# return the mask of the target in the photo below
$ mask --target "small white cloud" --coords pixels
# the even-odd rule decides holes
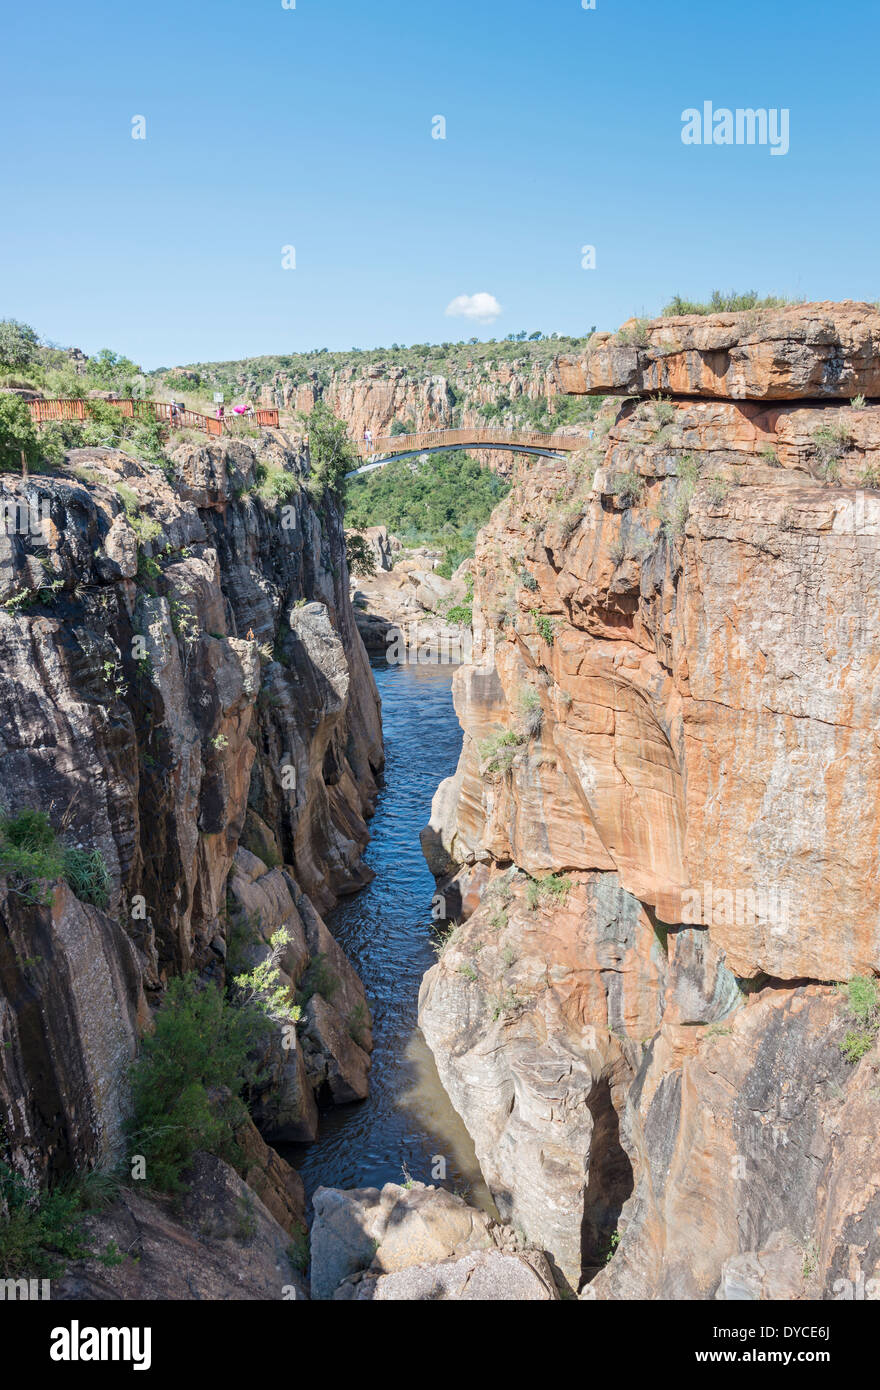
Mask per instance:
[[[502,308],[494,296],[484,291],[473,295],[460,295],[453,299],[445,311],[446,316],[461,317],[483,323],[489,323],[501,315]]]

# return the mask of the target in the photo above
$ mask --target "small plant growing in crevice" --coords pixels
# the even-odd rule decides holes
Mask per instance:
[[[846,1015],[853,1025],[847,1032],[839,1047],[848,1062],[856,1063],[872,1049],[880,1031],[880,998],[876,979],[866,976],[855,976],[847,983],[838,987],[846,1002]]]
[[[34,1277],[55,1277],[63,1274],[69,1261],[92,1257],[107,1267],[121,1263],[122,1257],[113,1241],[102,1253],[90,1249],[83,1226],[83,1217],[98,1204],[95,1196],[97,1184],[90,1181],[93,1175],[65,1180],[48,1189],[29,1185],[4,1158],[0,1157],[0,1270],[5,1278]]]
[[[536,911],[540,908],[552,906],[562,906],[566,900],[573,886],[571,880],[561,875],[551,875],[539,880],[530,880],[526,892],[526,902],[530,911]]]
[[[256,1007],[270,1019],[290,1023],[298,1023],[302,1016],[302,1008],[292,1001],[290,987],[281,979],[280,962],[291,939],[286,929],[282,927],[270,938],[270,954],[251,970],[236,975],[233,980],[233,1001],[242,1008]]]
[[[24,810],[15,817],[0,817],[0,877],[6,877],[10,891],[36,905],[51,906],[53,899],[51,884],[63,878],[79,899],[104,909],[109,901],[110,877],[100,851],[63,847],[44,812]]]
[[[526,685],[520,692],[518,702],[518,709],[522,730],[527,738],[536,738],[540,732],[543,724],[544,714],[540,696],[536,689]]]
[[[619,1231],[615,1230],[610,1236],[606,1245],[601,1253],[601,1262],[606,1265],[610,1263],[620,1243],[621,1235]]]
[[[645,480],[641,475],[632,471],[614,474],[611,483],[611,490],[624,508],[629,508],[639,504],[643,497],[645,489]]]
[[[553,645],[555,638],[555,627],[553,621],[546,615],[541,613],[536,609],[530,609],[530,615],[538,633],[545,642],[549,645]]]
[[[492,1022],[512,1017],[523,1007],[523,1002],[513,989],[506,989],[497,995],[491,996],[488,1001],[491,1013]]]
[[[483,773],[491,779],[499,779],[508,776],[511,771],[517,754],[525,742],[523,735],[512,730],[492,736],[481,743],[479,749]]]
[[[726,498],[729,490],[729,482],[719,475],[715,475],[708,481],[707,488],[707,495],[711,506],[716,507],[720,507]]]
[[[812,437],[813,452],[821,471],[828,482],[834,483],[839,479],[841,466],[852,445],[851,431],[844,425],[826,425],[816,430]]]
[[[621,345],[630,346],[647,347],[649,343],[648,329],[651,321],[645,318],[636,318],[621,328],[616,335],[617,340]]]
[[[366,1033],[369,1023],[366,1007],[363,1003],[358,1003],[351,1011],[348,1018],[348,1030],[350,1036],[357,1046],[364,1048],[366,1043]]]
[[[315,993],[329,1002],[340,987],[340,980],[330,965],[325,954],[319,952],[311,960],[300,986],[299,997],[304,1005]]]

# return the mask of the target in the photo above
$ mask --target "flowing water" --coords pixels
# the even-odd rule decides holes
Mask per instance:
[[[282,1146],[281,1153],[300,1170],[309,1197],[318,1186],[353,1188],[401,1181],[406,1174],[419,1181],[440,1183],[439,1157],[446,1167],[443,1185],[491,1211],[491,1199],[481,1179],[471,1140],[440,1085],[433,1059],[417,1026],[417,999],[422,976],[435,960],[430,914],[434,883],[420,850],[419,832],[429,819],[432,796],[440,780],[454,772],[461,745],[461,731],[451,703],[451,666],[399,665],[373,669],[382,701],[386,759],[385,785],[380,794],[365,858],[377,876],[369,886],[342,902],[326,920],[361,977],[372,1007],[374,1040],[370,1097],[363,1102],[322,1111],[318,1139],[310,1145]]]

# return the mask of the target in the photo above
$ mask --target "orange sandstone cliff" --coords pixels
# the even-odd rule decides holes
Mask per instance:
[[[877,1045],[850,1061],[843,1050],[853,1026],[839,982],[880,972],[880,406],[880,312],[850,303],[631,324],[557,365],[566,391],[610,394],[583,454],[565,461],[529,460],[478,541],[474,613],[487,656],[457,671],[454,691],[465,740],[457,774],[439,789],[422,844],[456,924],[422,990],[419,1018],[447,1089],[473,1137],[501,1214],[547,1251],[582,1297],[834,1297],[835,1281],[870,1281],[880,1263],[880,1184],[870,1154],[880,1110]]]

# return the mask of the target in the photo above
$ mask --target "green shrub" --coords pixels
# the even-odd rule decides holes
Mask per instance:
[[[280,501],[285,501],[299,493],[301,485],[298,477],[278,464],[260,461],[257,466],[256,475],[257,479],[256,494],[265,504],[270,505]]]
[[[45,813],[25,809],[14,818],[0,818],[0,876],[8,878],[10,890],[29,901],[39,905],[50,906],[52,901],[51,883],[63,877],[79,899],[102,908],[106,907],[109,899],[110,881],[108,870],[100,852],[66,848],[61,845]]]
[[[347,563],[350,573],[359,577],[367,577],[374,576],[377,572],[377,563],[375,554],[367,538],[358,532],[346,532],[345,542]]]
[[[512,730],[489,737],[481,743],[479,749],[484,774],[491,778],[505,777],[510,773],[517,753],[525,741],[524,736]]]
[[[326,492],[341,501],[345,494],[347,483],[346,475],[358,466],[359,461],[349,438],[346,424],[335,417],[330,409],[323,401],[319,401],[308,418],[309,449],[311,468],[309,487],[314,499],[320,502]]]
[[[39,356],[39,340],[36,331],[28,325],[13,319],[0,320],[0,366],[7,370],[18,371],[29,366],[37,361]]]
[[[470,627],[473,625],[473,610],[471,604],[462,603],[455,605],[448,609],[445,615],[446,619],[449,623]]]
[[[540,907],[555,906],[561,906],[565,901],[573,886],[571,880],[559,875],[552,875],[539,880],[531,880],[528,885],[526,893],[527,906],[532,912]]]
[[[87,446],[112,448],[119,447],[130,425],[119,406],[103,400],[97,399],[88,402],[87,417],[82,428],[82,441]]]
[[[538,633],[548,645],[553,645],[555,638],[555,627],[553,622],[547,615],[541,614],[537,609],[531,609],[530,615]]]
[[[154,1032],[143,1039],[141,1053],[132,1070],[132,1116],[127,1127],[130,1152],[144,1157],[148,1185],[156,1190],[175,1192],[184,1188],[182,1174],[198,1149],[236,1161],[235,1131],[248,1114],[241,1098],[245,1086],[255,1080],[255,1069],[248,1054],[269,1022],[257,1009],[234,1007],[213,984],[204,986],[194,974],[172,978],[156,1017]]]
[[[7,877],[10,890],[30,902],[41,905],[50,905],[52,900],[51,888],[47,885],[61,878],[64,866],[63,855],[45,813],[25,810],[16,817],[0,819],[0,876]]]
[[[0,472],[21,472],[22,453],[28,466],[36,466],[43,456],[37,432],[26,404],[22,398],[13,394],[0,394]]]
[[[50,1190],[32,1188],[0,1158],[0,1275],[5,1278],[30,1277],[54,1277],[63,1273],[68,1261],[92,1254],[84,1238],[82,1221],[84,1213],[81,1197],[72,1185],[64,1184]]]
[[[783,307],[795,302],[785,297],[770,296],[762,298],[753,290],[741,293],[732,290],[727,292],[713,290],[708,302],[691,301],[676,295],[664,308],[662,312],[664,317],[696,315],[704,316],[722,312],[738,312]]]
[[[102,909],[108,906],[110,891],[110,877],[101,852],[97,850],[68,849],[63,852],[63,876],[79,900],[91,903]]]
[[[299,993],[299,999],[304,1005],[316,993],[329,1002],[340,987],[340,980],[332,969],[323,953],[318,953],[311,960],[301,983]]]
[[[873,977],[855,976],[846,984],[839,987],[846,1000],[846,1015],[858,1026],[848,1030],[840,1048],[847,1061],[854,1063],[860,1060],[873,1046],[880,1028],[880,999],[877,982]]]

